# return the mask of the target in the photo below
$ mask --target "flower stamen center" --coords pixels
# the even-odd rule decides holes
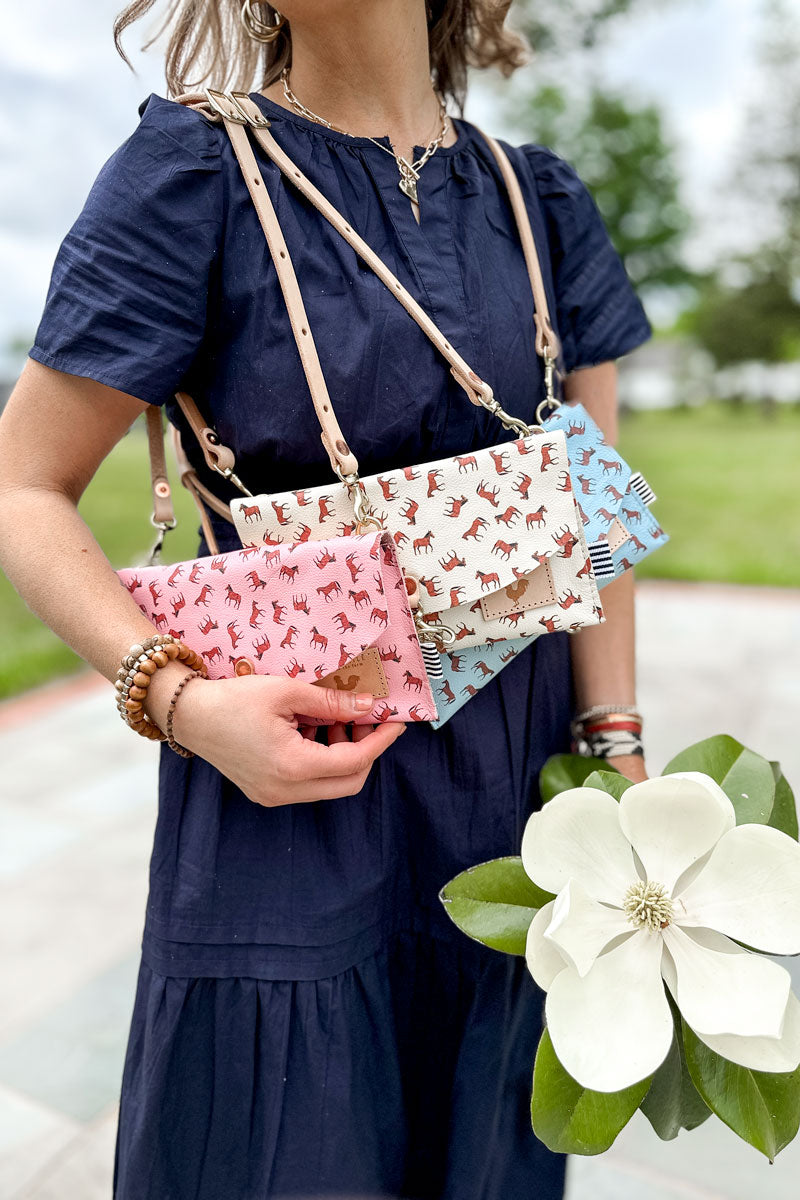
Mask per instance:
[[[623,908],[632,924],[638,928],[644,928],[654,931],[659,931],[670,924],[674,914],[673,904],[666,887],[658,882],[639,880],[628,888],[623,901]]]

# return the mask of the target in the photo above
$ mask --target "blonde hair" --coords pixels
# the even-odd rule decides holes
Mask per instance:
[[[168,26],[172,26],[165,56],[165,76],[169,95],[195,90],[205,83],[221,89],[263,90],[278,78],[284,66],[291,65],[291,33],[287,22],[273,43],[259,43],[248,36],[239,17],[243,0],[171,0],[163,22],[141,49],[147,49]],[[436,85],[445,97],[453,100],[462,118],[467,88],[467,67],[497,67],[505,78],[529,61],[530,46],[523,36],[504,27],[511,0],[428,0],[430,68]],[[122,32],[152,9],[157,0],[133,0],[115,19],[113,32],[116,49],[129,67],[133,68],[120,43]],[[274,24],[276,7],[264,2],[257,7],[259,19]]]

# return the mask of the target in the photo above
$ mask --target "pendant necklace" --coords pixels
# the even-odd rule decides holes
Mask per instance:
[[[441,94],[436,93],[439,101],[441,127],[438,135],[428,145],[424,153],[415,161],[410,163],[404,156],[396,154],[394,150],[388,148],[368,135],[362,135],[395,158],[400,173],[399,188],[412,202],[419,204],[417,189],[417,183],[421,168],[442,142],[449,131],[449,118],[446,112],[446,103]],[[323,124],[329,128],[349,136],[355,136],[310,111],[296,97],[288,84],[289,68],[285,66],[280,76],[286,99],[299,114]]]

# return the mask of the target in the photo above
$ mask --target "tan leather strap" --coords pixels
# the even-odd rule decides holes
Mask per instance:
[[[199,480],[194,469],[185,455],[177,428],[171,424],[170,429],[172,444],[183,486],[189,490],[198,509],[207,543],[212,554],[219,554],[219,547],[201,497],[205,498],[207,504],[230,521],[231,517],[228,506],[223,505]]]
[[[174,511],[171,496],[171,490],[167,474],[163,435],[162,412],[160,406],[150,405],[147,410],[147,428],[151,475],[151,487],[153,499],[153,509],[152,520],[156,523],[162,523],[170,527],[175,523]]]
[[[322,214],[345,239],[400,302],[450,365],[451,373],[473,403],[480,404],[482,399],[491,400],[493,394],[490,385],[480,378],[443,335],[436,325],[382,260],[349,224],[343,216],[303,173],[279,145],[264,124],[265,119],[260,109],[246,94],[236,92],[235,97],[241,109],[254,123],[253,135],[261,147],[293,184]],[[231,137],[247,137],[246,127],[237,123],[236,118],[241,119],[241,114],[232,114],[232,118],[223,121]],[[220,107],[225,107],[225,97],[219,96]],[[252,161],[258,171],[254,155]]]
[[[509,195],[525,258],[534,300],[535,346],[537,354],[544,357],[546,349],[553,362],[560,356],[560,344],[551,322],[540,262],[525,202],[516,173],[501,145],[491,136],[478,129],[489,145],[498,161]]]
[[[249,96],[236,91],[235,98],[242,111],[259,124],[254,127],[254,137],[279,167],[360,255],[400,301],[450,363],[452,372],[468,393],[472,390],[470,383],[475,377],[459,355],[452,349],[435,324],[406,291],[384,263],[349,225],[343,216],[297,167],[262,124],[265,119],[260,109]],[[546,347],[554,360],[559,356],[560,346],[551,321],[541,267],[525,202],[516,173],[500,143],[478,127],[474,126],[486,141],[498,161],[509,195],[524,254],[534,301],[536,330],[535,347],[538,354],[543,357]],[[232,121],[224,121],[229,134],[236,127]],[[222,94],[217,94],[222,106]]]
[[[225,126],[254,205],[274,263],[299,353],[321,429],[321,438],[335,472],[344,475],[358,474],[358,462],[346,442],[335,415],[291,258],[283,237],[280,225],[255,157],[245,126],[240,123],[225,121]]]

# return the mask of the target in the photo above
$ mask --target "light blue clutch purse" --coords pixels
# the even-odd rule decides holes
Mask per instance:
[[[649,509],[656,496],[641,474],[633,471],[613,447],[607,444],[602,431],[581,404],[560,404],[542,424],[546,430],[558,429],[566,433],[571,484],[579,507],[590,557],[585,570],[593,572],[600,589],[670,540]],[[535,634],[520,638],[509,638],[442,654],[442,680],[432,680],[440,717],[431,723],[438,729],[517,655],[536,640]],[[544,618],[542,632],[570,631],[569,610],[565,608],[562,619]]]

